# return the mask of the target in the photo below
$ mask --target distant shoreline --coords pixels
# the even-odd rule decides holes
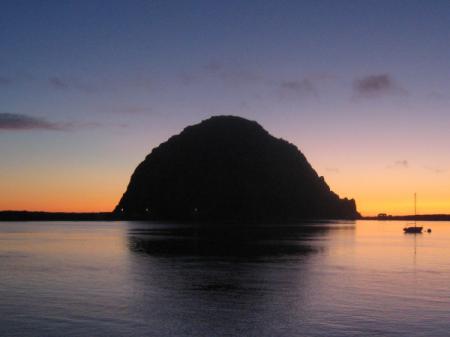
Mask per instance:
[[[403,220],[410,221],[414,220],[421,221],[450,221],[450,214],[426,214],[422,215],[415,215],[417,216],[412,215],[392,216],[393,215],[379,216],[368,216],[362,217],[362,219],[367,220],[378,220],[382,221],[399,220]]]
[[[0,211],[0,221],[111,221],[118,220],[112,212],[88,212],[84,213],[70,212],[58,212],[24,211]]]
[[[86,212],[82,213],[72,212],[57,212],[23,211],[0,211],[0,221],[109,221],[132,220],[145,220],[143,219],[126,219],[118,217],[112,212]],[[399,220],[410,221],[414,220],[421,221],[450,221],[450,214],[429,214],[425,215],[418,215],[416,216],[412,215],[394,216],[390,215],[382,216],[364,216],[357,220],[369,220],[390,221]]]

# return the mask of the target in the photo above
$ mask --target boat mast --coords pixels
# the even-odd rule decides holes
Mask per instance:
[[[416,204],[417,199],[416,194],[417,193],[414,193],[414,227],[416,227],[417,209]]]

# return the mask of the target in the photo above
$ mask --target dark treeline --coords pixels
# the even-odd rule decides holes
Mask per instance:
[[[21,211],[0,211],[0,221],[96,221],[115,220],[112,213],[108,212],[88,213],[81,213],[51,212],[43,212]]]

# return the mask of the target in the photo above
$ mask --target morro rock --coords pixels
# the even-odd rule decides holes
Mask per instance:
[[[329,188],[324,179],[317,174],[297,147],[284,140],[273,137],[256,122],[233,116],[215,116],[195,125],[186,127],[179,135],[174,136],[154,149],[136,169],[132,176],[127,189],[114,211],[117,216],[126,219],[155,219],[232,222],[288,222],[306,219],[354,219],[359,217],[354,200],[342,199]]]

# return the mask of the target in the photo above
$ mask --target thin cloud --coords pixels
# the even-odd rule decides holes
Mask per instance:
[[[149,107],[131,106],[123,106],[121,107],[112,107],[110,110],[111,112],[119,114],[123,114],[136,115],[140,114],[144,115],[147,114],[147,115],[155,113],[153,109]],[[105,110],[103,109],[101,110],[98,111],[104,112]]]
[[[197,79],[198,81],[198,76],[191,74],[190,74],[186,72],[183,72],[178,75],[178,79],[182,85],[187,86],[193,84]]]
[[[63,91],[72,90],[76,90],[81,91],[85,93],[90,93],[98,89],[94,86],[89,84],[81,81],[75,78],[53,76],[48,78],[48,82],[52,88]]]
[[[309,95],[318,96],[318,92],[316,86],[310,78],[304,78],[300,80],[294,80],[282,81],[280,84],[280,88],[283,94],[294,94],[302,96]]]
[[[57,88],[55,89],[66,90],[70,88],[70,87],[67,81],[65,81],[58,77],[50,77],[49,79],[49,83],[50,83],[52,87]]]
[[[287,78],[271,76],[252,67],[248,67],[236,61],[220,61],[214,60],[202,65],[196,72],[180,72],[177,76],[177,80],[181,85],[186,86],[198,83],[204,84],[211,79],[220,81],[226,85],[235,88],[247,86],[258,93],[264,92],[263,96],[270,94],[274,94],[278,95],[280,99],[290,98],[319,97],[319,84],[332,82],[336,80],[336,76],[328,73],[318,73],[296,78]]]
[[[387,166],[387,168],[400,168],[404,169],[409,168],[409,164],[408,160],[402,159],[404,160],[398,160],[394,162],[394,163]]]
[[[428,166],[424,167],[425,169],[430,171],[436,174],[439,174],[446,173],[448,170],[436,167],[431,167]]]
[[[203,82],[209,79],[217,79],[221,81],[226,85],[237,86],[247,83],[263,82],[264,78],[259,74],[243,67],[233,62],[225,62],[211,61],[201,66],[197,71],[193,72],[182,71],[176,76],[179,83],[185,86],[193,84],[197,82]]]
[[[29,130],[39,130],[62,131],[69,131],[79,129],[91,128],[100,126],[100,124],[95,122],[53,122],[48,120],[44,118],[31,116],[23,114],[5,113],[0,113],[0,130],[24,131]]]
[[[203,66],[202,68],[205,75],[218,78],[224,82],[225,84],[235,86],[248,83],[252,83],[263,82],[264,80],[263,76],[257,72],[248,69],[232,62],[226,63],[222,62],[212,61]]]
[[[213,61],[211,61],[203,66],[203,68],[207,71],[212,73],[216,73],[225,69],[225,66],[223,62]]]
[[[241,111],[249,112],[255,107],[263,102],[274,99],[279,103],[284,102],[288,102],[291,104],[309,100],[316,101],[320,101],[322,93],[327,94],[339,78],[339,77],[332,73],[326,72],[299,72],[295,74],[272,74],[254,64],[243,63],[238,60],[212,60],[209,62],[198,65],[196,69],[184,70],[179,71],[175,79],[179,86],[186,87],[190,86],[201,87],[207,86],[208,90],[217,90],[219,86],[225,86],[226,89],[235,92],[237,108]],[[238,101],[245,102],[239,104]]]
[[[134,76],[125,76],[121,78],[106,78],[108,77],[93,79],[61,76],[52,76],[48,77],[47,82],[50,86],[52,88],[59,91],[78,91],[87,94],[110,91],[108,92],[118,92],[125,88],[129,88],[131,87],[141,89],[147,91],[151,90],[155,88],[154,80],[149,76],[141,74]]]
[[[355,79],[353,84],[353,88],[356,95],[360,97],[377,97],[389,94],[404,94],[407,92],[397,84],[389,74],[375,74]]]
[[[26,115],[21,114],[5,113],[0,113],[0,129],[5,130],[32,130],[36,129],[51,130],[60,130],[60,126],[56,123],[51,122],[43,118],[34,117]]]
[[[203,80],[210,78],[217,79],[223,82],[225,85],[235,87],[242,85],[264,83],[265,79],[259,72],[244,67],[237,62],[225,62],[211,61],[201,67],[197,73],[193,74],[182,73],[179,77],[183,84],[189,84],[194,81]]]
[[[97,122],[65,122],[63,123],[57,123],[58,127],[59,125],[59,130],[64,131],[71,131],[83,129],[89,129],[96,128],[104,126],[104,124]],[[116,124],[110,124],[119,127],[127,127],[127,125],[125,124],[120,124],[114,125]]]
[[[427,96],[427,98],[433,100],[441,102],[448,101],[450,98],[450,96],[443,93],[444,92],[438,91],[431,91]]]

